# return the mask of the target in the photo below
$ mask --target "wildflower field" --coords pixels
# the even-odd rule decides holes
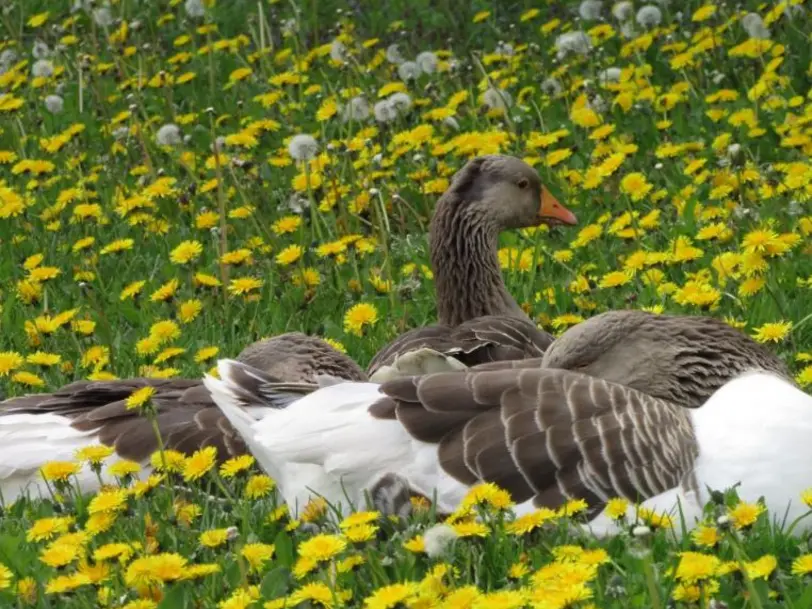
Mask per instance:
[[[435,321],[434,294],[425,234],[434,204],[466,159],[491,152],[519,156],[538,169],[544,183],[579,217],[579,226],[503,234],[500,259],[509,290],[542,327],[555,334],[601,311],[628,308],[718,316],[785,357],[802,388],[812,386],[812,110],[809,6],[801,2],[527,2],[392,0],[371,11],[371,2],[240,0],[18,0],[0,5],[0,393],[5,397],[55,388],[73,380],[142,376],[196,378],[259,337],[295,330],[320,335],[364,365],[381,346],[405,330]],[[138,463],[115,465],[120,485],[83,498],[70,487],[75,464],[54,462],[43,471],[54,489],[53,501],[21,501],[0,506],[0,607],[222,608],[341,607],[393,608],[812,607],[812,544],[774,523],[780,516],[727,496],[708,506],[706,525],[678,538],[681,522],[644,513],[615,539],[593,540],[569,526],[583,518],[581,502],[515,519],[506,512],[511,499],[498,489],[482,485],[444,525],[420,502],[407,522],[361,511],[342,521],[316,500],[296,519],[277,502],[271,481],[245,456],[217,466],[208,448],[188,458],[170,452],[152,456],[157,473],[137,483]],[[92,447],[76,457],[102,470],[110,449]]]

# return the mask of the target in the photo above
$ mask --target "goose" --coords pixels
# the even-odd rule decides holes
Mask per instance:
[[[474,484],[490,481],[511,492],[518,516],[542,507],[558,508],[569,499],[584,499],[589,507],[587,528],[597,535],[616,533],[618,525],[604,511],[610,498],[623,497],[658,513],[683,514],[689,526],[700,518],[711,489],[724,490],[737,484],[740,498],[754,502],[763,496],[769,509],[792,520],[809,510],[800,500],[801,491],[812,485],[812,398],[795,386],[781,360],[740,332],[712,318],[660,315],[630,311],[606,313],[563,334],[543,358],[553,365],[569,362],[575,369],[543,367],[528,361],[488,364],[470,369],[394,379],[384,383],[346,382],[319,389],[290,403],[285,410],[267,410],[255,418],[248,410],[274,402],[276,392],[272,378],[240,362],[219,360],[219,379],[203,379],[217,405],[242,436],[259,463],[277,482],[286,502],[294,508],[318,493],[345,512],[364,503],[367,494],[408,497],[394,482],[434,501],[438,511],[451,514]],[[294,475],[298,467],[311,467],[305,484]]]
[[[386,371],[380,369],[390,364],[397,355],[425,347],[454,357],[469,366],[488,361],[508,360],[541,356],[552,341],[551,335],[538,329],[506,289],[497,256],[498,236],[502,231],[548,224],[577,224],[575,215],[558,202],[546,187],[542,185],[538,173],[519,158],[500,155],[486,155],[469,160],[453,177],[449,188],[438,200],[430,226],[429,237],[431,264],[435,279],[439,324],[408,331],[380,350],[366,367],[370,378],[376,381],[388,380]]]
[[[201,379],[175,379],[132,378],[108,381],[77,381],[48,394],[35,394],[12,398],[0,402],[0,446],[4,447],[0,461],[0,499],[10,501],[27,493],[34,497],[50,493],[40,475],[41,466],[50,461],[72,461],[80,448],[102,444],[115,448],[108,465],[125,458],[143,465],[142,475],[149,475],[149,456],[159,448],[153,425],[136,410],[127,410],[126,399],[136,390],[148,386],[156,390],[151,400],[157,411],[156,423],[165,447],[188,454],[207,446],[215,446],[220,461],[246,452],[245,445],[217,408]],[[353,360],[320,339],[295,331],[252,343],[239,354],[238,360],[277,380],[292,400],[303,387],[324,386],[341,380],[366,381],[366,374]],[[99,480],[89,467],[84,467],[77,477],[80,489],[85,492],[97,489]]]

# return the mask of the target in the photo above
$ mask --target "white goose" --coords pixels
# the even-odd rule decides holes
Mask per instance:
[[[808,511],[799,494],[812,483],[812,398],[792,384],[781,361],[739,331],[711,318],[662,316],[630,311],[604,314],[562,336],[545,355],[544,364],[568,363],[572,370],[541,368],[532,360],[398,379],[384,383],[344,383],[318,390],[258,419],[245,412],[246,406],[271,405],[284,394],[266,374],[229,359],[218,363],[221,380],[207,377],[204,381],[216,402],[266,471],[277,480],[287,503],[295,509],[317,493],[346,511],[363,504],[366,493],[391,492],[380,485],[394,474],[412,491],[434,499],[440,512],[452,512],[471,486],[481,481],[495,482],[512,493],[518,514],[543,506],[557,507],[570,498],[585,498],[591,509],[593,531],[611,533],[614,524],[601,512],[609,498],[623,496],[657,512],[673,512],[679,503],[688,524],[698,518],[711,490],[723,490],[737,484],[740,498],[754,501],[763,495],[771,512],[791,520]]]

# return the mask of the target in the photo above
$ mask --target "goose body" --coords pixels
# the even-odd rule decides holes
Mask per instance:
[[[577,219],[541,183],[537,172],[518,158],[501,155],[486,155],[471,160],[455,174],[448,189],[438,200],[429,231],[429,245],[436,289],[438,324],[411,330],[399,336],[375,355],[366,370],[372,379],[378,369],[391,363],[396,356],[418,348],[429,348],[458,359],[467,366],[488,362],[541,356],[553,339],[534,324],[506,288],[497,256],[499,234],[504,231],[548,224],[577,224]]]
[[[77,381],[48,394],[36,394],[7,399],[0,404],[0,497],[7,503],[27,493],[32,497],[49,495],[49,491],[40,473],[41,467],[51,461],[74,461],[77,451],[88,446],[106,445],[115,449],[102,471],[103,482],[113,482],[106,473],[106,467],[124,458],[142,465],[141,476],[150,475],[149,456],[159,448],[153,425],[136,410],[127,410],[126,399],[138,389],[150,386],[154,391],[151,401],[156,411],[156,423],[165,447],[187,454],[208,446],[216,446],[219,461],[247,452],[243,440],[228,423],[211,398],[201,379],[168,379],[134,378],[109,381]],[[299,391],[313,391],[311,387],[333,383],[337,379],[364,380],[366,376],[356,363],[320,339],[299,333],[288,333],[252,344],[240,354],[239,360],[259,368],[278,382],[287,381],[285,397],[294,400]],[[101,485],[98,477],[85,464],[75,480],[82,491],[94,491]],[[254,416],[260,417],[269,406],[252,408]],[[285,405],[279,401],[273,407]]]
[[[272,380],[239,362],[225,360],[218,363],[221,379],[205,378],[216,403],[244,438],[261,465],[278,480],[284,498],[294,510],[315,493],[346,511],[363,506],[367,495],[394,473],[414,492],[432,499],[440,512],[451,513],[474,484],[491,481],[511,492],[519,515],[542,507],[558,507],[571,497],[587,500],[591,520],[588,526],[599,535],[613,532],[617,526],[602,512],[610,498],[623,497],[650,509],[675,515],[681,510],[689,526],[700,517],[711,490],[724,490],[740,483],[737,489],[742,500],[755,501],[763,495],[772,514],[792,520],[809,509],[800,500],[801,492],[812,485],[812,398],[775,372],[760,370],[734,374],[698,408],[686,408],[617,383],[566,370],[534,368],[445,372],[378,383],[344,383],[316,391],[253,422],[243,410],[265,403],[275,392]],[[309,467],[309,488],[297,482],[296,472]]]

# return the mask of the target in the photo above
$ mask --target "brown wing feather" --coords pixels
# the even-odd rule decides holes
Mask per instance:
[[[386,396],[377,406],[390,418],[396,417],[416,439],[437,443],[440,464],[447,473],[467,485],[489,480],[511,491],[515,501],[520,502],[533,498],[535,505],[556,507],[569,498],[583,498],[593,511],[602,508],[610,497],[622,496],[632,500],[644,500],[678,485],[692,468],[697,452],[692,426],[686,410],[627,387],[569,371],[550,369],[520,369],[437,374],[393,381],[380,388]]]
[[[50,394],[31,395],[13,398],[0,403],[0,415],[18,413],[50,413],[73,418],[72,427],[82,431],[94,431],[99,434],[99,441],[115,448],[119,456],[142,462],[159,448],[152,423],[135,411],[126,409],[126,400],[135,390],[149,385],[156,390],[152,400],[157,412],[156,421],[165,447],[188,454],[205,446],[216,446],[221,461],[235,455],[246,453],[246,447],[216,406],[202,382],[196,379],[168,379],[135,378],[101,382],[78,381],[65,386]]]
[[[391,364],[397,356],[417,349],[426,347],[455,358],[470,367],[489,362],[541,357],[553,340],[551,336],[538,328],[528,320],[504,316],[483,316],[463,323],[456,327],[438,325],[414,329],[402,334],[382,349],[374,356],[367,369],[367,373],[371,375],[382,366]]]

